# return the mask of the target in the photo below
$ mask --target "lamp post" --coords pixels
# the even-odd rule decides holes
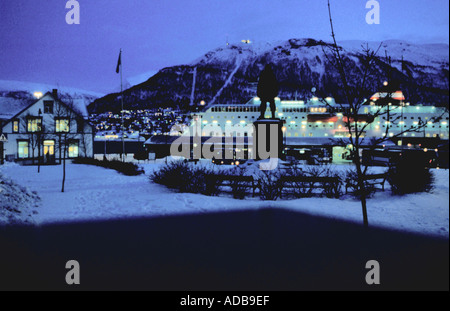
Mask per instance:
[[[38,173],[40,173],[41,155],[41,141],[40,143],[41,138],[42,124],[42,118],[41,120],[40,118],[41,122],[40,128],[35,129],[37,130],[38,148]],[[39,108],[38,113],[38,115],[41,119],[42,112],[43,111]]]
[[[286,135],[287,127],[285,126],[282,127],[283,137],[283,149],[284,159],[286,159],[286,150],[287,146],[286,148],[287,139]]]
[[[400,138],[401,144],[401,148],[403,151],[403,137],[404,133],[403,132],[404,128],[403,124],[404,126],[404,119],[403,115],[404,105],[403,101],[400,102],[401,108],[401,133]]]

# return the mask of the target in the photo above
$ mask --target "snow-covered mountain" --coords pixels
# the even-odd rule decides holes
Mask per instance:
[[[164,68],[148,80],[125,91],[124,96],[125,108],[140,108],[174,106],[188,109],[191,101],[197,103],[203,100],[209,104],[226,103],[243,103],[255,95],[255,87],[260,73],[265,64],[272,63],[280,86],[280,98],[285,99],[308,97],[313,86],[319,95],[335,97],[339,100],[343,95],[338,72],[329,59],[329,43],[312,39],[293,39],[270,43],[252,44],[238,43],[218,48],[205,54],[189,64]],[[378,51],[378,57],[373,66],[374,75],[367,81],[366,87],[371,91],[376,91],[388,76],[397,81],[411,103],[420,104],[448,105],[449,83],[449,56],[447,44],[414,44],[404,41],[391,41],[381,42],[345,41],[340,43],[343,57],[346,61],[350,83],[356,86],[361,76],[362,45]],[[117,93],[108,95],[95,101],[89,108],[93,111],[117,110],[120,104]],[[191,99],[194,71],[196,67],[195,94]]]
[[[8,118],[13,116],[22,109],[36,100],[34,93],[39,92],[43,93],[50,92],[54,89],[58,89],[58,96],[63,100],[71,99],[83,113],[88,110],[85,108],[96,99],[105,95],[103,94],[74,88],[57,86],[39,83],[5,80],[0,80],[0,119]]]

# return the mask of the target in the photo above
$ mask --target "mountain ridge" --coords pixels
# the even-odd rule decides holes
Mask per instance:
[[[259,74],[266,63],[272,63],[280,86],[279,98],[288,99],[311,96],[310,89],[315,86],[318,95],[333,96],[338,99],[343,96],[339,83],[339,74],[329,61],[324,53],[330,48],[330,43],[309,38],[302,38],[252,44],[238,43],[220,47],[208,52],[187,64],[163,68],[148,80],[124,91],[124,109],[144,109],[160,107],[177,107],[183,110],[192,110],[191,101],[197,104],[202,100],[209,104],[225,103],[242,104],[255,95],[255,89]],[[382,43],[376,42],[367,42],[369,47],[375,49],[380,47],[375,65],[376,77],[368,81],[367,87],[375,92],[386,78],[390,70],[393,79],[398,80],[405,93],[411,102],[427,105],[448,105],[448,89],[449,61],[447,44],[414,44],[406,41],[389,40]],[[356,80],[360,71],[361,47],[364,41],[353,40],[342,42],[339,46],[349,64],[349,76]],[[115,111],[119,109],[120,93],[112,93],[96,100],[88,107],[91,112]],[[195,94],[191,99],[194,67],[196,71]],[[392,59],[389,66],[385,53]],[[404,60],[402,72],[402,56]]]

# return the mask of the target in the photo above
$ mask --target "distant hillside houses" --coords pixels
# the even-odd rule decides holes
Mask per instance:
[[[24,102],[22,106],[16,105],[14,110],[0,116],[0,162],[9,161],[18,162],[22,164],[56,164],[61,163],[63,159],[72,159],[80,157],[93,157],[94,130],[88,119],[88,113],[85,105],[74,101],[63,101],[58,98],[58,90],[44,94],[39,94],[37,100],[31,104]]]

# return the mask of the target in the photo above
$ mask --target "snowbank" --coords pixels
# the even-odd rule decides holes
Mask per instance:
[[[0,224],[33,224],[34,222],[33,215],[38,214],[35,208],[39,207],[40,199],[37,193],[17,184],[0,172]]]

